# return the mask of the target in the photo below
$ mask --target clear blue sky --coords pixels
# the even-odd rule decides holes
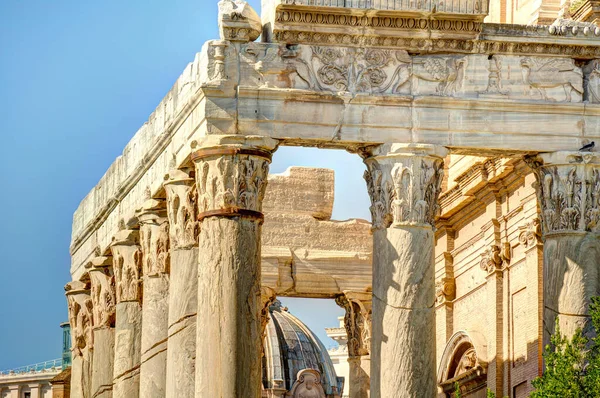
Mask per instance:
[[[68,319],[63,287],[69,280],[69,247],[72,215],[81,200],[95,184],[167,92],[180,73],[206,40],[217,38],[217,0],[105,0],[101,1],[61,0],[0,0],[0,208],[4,213],[0,226],[0,350],[0,370],[60,357],[61,335],[59,324]],[[275,157],[271,172],[280,172],[290,165],[330,167],[336,170],[336,201],[334,215],[338,220],[353,217],[368,218],[368,199],[362,176],[364,167],[357,157],[341,152],[282,148]],[[284,303],[321,336],[323,326],[334,326],[341,311],[332,303],[315,305],[314,300],[289,300]],[[259,10],[259,0],[253,0],[249,3]]]

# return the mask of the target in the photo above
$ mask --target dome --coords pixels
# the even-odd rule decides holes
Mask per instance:
[[[325,347],[315,334],[300,320],[288,312],[286,308],[281,306],[281,302],[277,301],[269,309],[270,320],[267,325],[264,344],[265,350],[265,355],[263,359],[263,385],[266,391],[272,391],[276,394],[264,395],[278,397],[281,393],[292,390],[298,372],[304,369],[317,369],[321,375],[321,383],[328,398],[338,397],[343,390],[344,378],[336,375],[332,362]]]

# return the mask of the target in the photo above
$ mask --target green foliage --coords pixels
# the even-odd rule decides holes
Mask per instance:
[[[595,337],[590,342],[579,328],[571,339],[561,334],[557,319],[555,332],[551,338],[551,344],[545,347],[544,357],[546,368],[543,375],[535,379],[532,383],[536,390],[529,397],[536,398],[590,398],[597,397],[600,390],[600,337]],[[593,297],[590,307],[591,321],[597,335],[600,330],[600,297]]]
[[[455,389],[454,394],[454,398],[462,398],[462,395],[460,390],[460,386],[458,382],[455,382],[454,385]]]
[[[496,396],[494,392],[490,389],[488,387],[486,395],[487,398],[496,398]]]

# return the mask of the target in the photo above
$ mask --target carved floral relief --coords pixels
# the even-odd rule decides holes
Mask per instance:
[[[154,276],[169,273],[170,269],[169,242],[169,226],[162,203],[152,200],[151,203],[161,207],[143,209],[137,214],[140,221],[140,243],[142,251],[143,260],[143,275],[148,276]]]
[[[165,177],[164,185],[167,198],[167,213],[169,224],[169,228],[170,246],[175,249],[184,248],[189,248],[198,245],[199,226],[197,214],[197,201],[198,195],[194,179],[187,174],[180,170],[175,170]]]
[[[347,335],[347,344],[349,357],[353,357],[369,355],[370,351],[371,331],[371,303],[363,301],[352,299],[345,295],[341,295],[336,298],[336,303],[341,307],[345,309],[344,323]]]
[[[510,262],[511,255],[510,254],[510,248],[509,244],[506,244],[502,247],[494,244],[487,248],[481,256],[480,267],[489,274],[493,273],[494,271],[501,270]]]
[[[115,308],[116,304],[115,287],[115,281],[114,277],[110,272],[108,268],[91,269],[89,273],[91,281],[91,297],[93,305],[93,324],[94,328],[112,327],[115,323]]]
[[[93,306],[92,301],[87,294],[68,294],[67,296],[72,338],[72,351],[74,356],[82,356],[85,349],[90,349],[93,347],[92,326],[92,308]]]
[[[142,290],[140,285],[141,281],[140,277],[142,268],[142,253],[138,244],[139,240],[139,235],[138,231],[125,230],[119,232],[115,238],[113,238],[113,243],[111,247],[113,258],[113,266],[116,285],[116,293],[117,303],[131,301],[141,301]]]

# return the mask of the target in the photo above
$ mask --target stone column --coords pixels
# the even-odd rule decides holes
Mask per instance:
[[[278,141],[262,137],[224,136],[209,136],[192,156],[196,169],[196,178],[198,189],[198,218],[200,222],[198,273],[198,324],[203,326],[197,330],[197,358],[202,358],[196,362],[196,397],[208,398],[217,397],[234,397],[257,398],[261,397],[261,267],[260,262],[262,218],[262,205],[272,153]]]
[[[169,224],[170,252],[171,259],[168,325],[168,339],[166,397],[193,397],[195,388],[196,329],[198,282],[198,229],[195,180],[182,170],[173,170],[165,178],[164,186],[167,198],[167,212]]]
[[[373,227],[373,295],[371,357],[371,398],[433,397],[436,393],[435,333],[434,218],[439,208],[437,203],[443,176],[443,160],[447,151],[443,147],[415,144],[386,144],[376,147],[368,148],[362,152],[367,169],[365,177],[372,204],[371,208]]]
[[[92,301],[89,294],[89,284],[79,281],[75,281],[68,283],[65,287],[69,312],[69,319],[71,327],[72,349],[71,398],[90,398],[91,378],[91,349],[93,344],[92,329]]]
[[[571,336],[580,326],[589,337],[592,332],[589,320],[589,305],[591,297],[600,294],[600,242],[599,238],[600,220],[600,154],[594,153],[567,151],[542,154],[536,157],[526,157],[525,161],[532,167],[536,176],[538,199],[541,210],[542,230],[544,245],[543,261],[544,301],[544,346],[549,343],[550,336],[554,331],[557,316],[562,333]]]
[[[115,282],[112,270],[112,257],[95,257],[88,265],[91,284],[91,297],[93,305],[93,333],[94,347],[92,357],[91,397],[99,397],[108,398],[112,397],[113,378],[114,344],[115,307],[116,303],[115,290]]]
[[[142,257],[139,245],[139,232],[135,230],[121,230],[113,238],[111,249],[113,257],[113,264],[116,286],[116,301],[115,346],[113,384],[113,398],[139,398],[139,380],[141,345],[141,324],[142,320],[140,276],[141,271]]]
[[[169,248],[169,225],[167,221],[165,201],[161,200],[150,199],[144,203],[143,207],[136,213],[140,224],[140,240],[142,252],[143,292],[141,350],[140,381],[140,396],[146,398],[164,398],[166,393],[167,344],[168,332],[169,280],[168,272],[170,267]]]
[[[347,335],[348,359],[350,372],[349,377],[349,398],[368,398],[370,387],[370,363],[371,329],[371,292],[361,292],[345,291],[343,295],[336,297],[336,303],[346,310],[344,320]]]

